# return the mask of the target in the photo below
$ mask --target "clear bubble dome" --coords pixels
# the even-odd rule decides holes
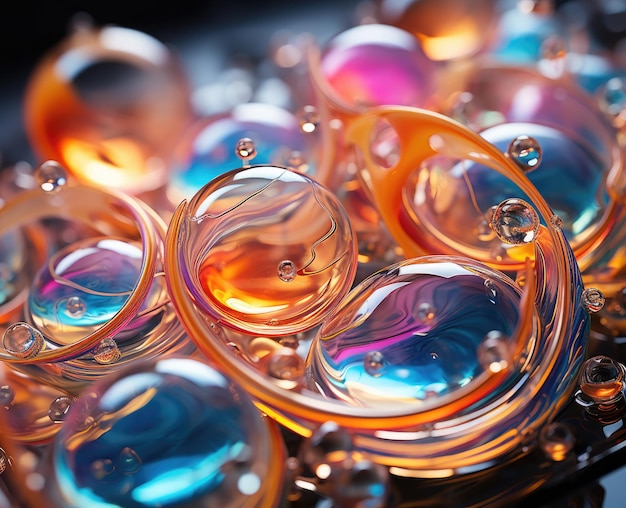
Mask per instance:
[[[314,173],[315,159],[312,148],[312,144],[300,127],[298,120],[294,114],[287,110],[275,105],[259,103],[245,103],[235,106],[230,112],[201,119],[196,125],[184,138],[179,148],[178,161],[174,166],[168,191],[174,201],[179,198],[190,198],[203,186],[215,177],[241,166],[241,160],[235,155],[235,147],[240,139],[247,138],[253,140],[256,151],[253,163],[286,165],[295,158],[299,158],[301,163],[296,169],[308,173]]]
[[[417,38],[408,32],[390,25],[376,24],[364,24],[346,30],[329,41],[322,54],[320,72],[339,100],[353,107],[384,105],[395,105],[424,106],[433,91],[434,64],[424,53]]]
[[[49,339],[58,344],[65,345],[78,341],[104,324],[120,311],[134,290],[141,272],[142,252],[139,245],[122,239],[101,237],[82,240],[66,247],[53,255],[34,277],[28,299],[27,314],[31,322]],[[117,340],[133,336],[154,326],[153,314],[146,311],[155,307],[165,290],[163,279],[156,277],[138,316],[128,324],[122,333],[116,336]]]
[[[357,263],[356,241],[347,215],[336,195],[306,175],[285,168],[261,165],[231,171],[207,184],[189,203],[186,221],[179,240],[181,261],[187,273],[186,283],[197,305],[205,312],[229,326],[249,334],[254,333],[271,336],[288,335],[309,329],[319,323],[347,292],[353,281]]]
[[[262,478],[269,474],[270,459],[262,455],[270,448],[266,423],[244,392],[207,364],[190,359],[170,358],[135,365],[95,384],[80,397],[70,410],[53,444],[53,469],[61,495],[70,506],[131,507],[213,506],[220,503],[231,506],[255,505],[262,494]]]
[[[401,262],[373,275],[358,286],[347,296],[322,326],[307,358],[307,381],[310,387],[330,398],[337,398],[355,406],[388,407],[416,404],[451,393],[470,383],[488,367],[481,356],[482,345],[490,335],[498,334],[506,350],[510,350],[520,313],[520,288],[504,275],[469,259],[442,256],[411,259]]]

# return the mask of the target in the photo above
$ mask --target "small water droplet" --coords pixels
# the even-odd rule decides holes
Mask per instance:
[[[59,422],[64,421],[70,408],[72,404],[72,399],[67,396],[60,396],[51,402],[48,412],[48,415],[51,421],[55,422]]]
[[[486,295],[488,299],[492,304],[496,304],[497,302],[497,293],[495,283],[490,279],[485,279],[483,283],[486,291]]]
[[[137,452],[130,447],[124,447],[121,451],[118,458],[118,463],[119,469],[123,474],[128,475],[133,475],[137,473],[142,467],[142,461]]]
[[[255,145],[252,139],[248,138],[242,138],[237,142],[235,150],[237,157],[246,162],[255,157],[257,153]]]
[[[436,360],[440,357],[439,356],[436,352],[432,352],[431,351],[430,356],[432,360]]]
[[[605,303],[605,298],[601,291],[597,289],[593,288],[588,288],[583,291],[582,295],[582,299],[583,303],[589,312],[594,313],[599,312],[603,307]]]
[[[553,422],[544,427],[540,432],[539,441],[542,449],[548,458],[554,461],[561,461],[565,460],[574,447],[575,443],[575,438],[570,428],[565,424],[558,422]]]
[[[67,298],[65,302],[65,313],[69,316],[76,319],[82,318],[86,314],[87,308],[85,301],[81,298],[77,296],[72,296]]]
[[[34,174],[36,180],[44,192],[58,192],[67,182],[67,172],[57,161],[46,161],[35,169]]]
[[[436,314],[435,309],[429,302],[422,302],[418,307],[418,317],[423,324],[430,324],[434,319]]]
[[[296,114],[301,130],[306,133],[310,133],[314,132],[317,128],[319,124],[319,114],[316,107],[311,105],[306,105],[299,110]]]
[[[509,338],[501,332],[496,330],[491,330],[485,337],[478,347],[477,356],[479,362],[485,370],[495,373],[501,372],[509,367],[511,356]]]
[[[278,276],[282,281],[287,282],[291,282],[296,278],[297,274],[297,270],[295,264],[290,260],[284,260],[279,263],[277,270]]]
[[[108,458],[103,459],[98,459],[92,462],[89,468],[89,470],[93,477],[100,480],[112,474],[115,470],[115,466],[112,460]]]
[[[273,326],[278,326],[280,323],[278,319],[276,318],[272,318],[268,320],[268,325]]]
[[[14,399],[15,395],[14,390],[9,385],[5,384],[0,386],[0,406],[7,408],[11,405]]]
[[[600,108],[613,124],[616,128],[620,128],[626,125],[626,84],[623,79],[616,77],[608,81],[598,89],[597,95]]]
[[[533,207],[523,200],[518,198],[509,198],[500,203],[494,211],[491,222],[491,226],[500,240],[506,243],[516,245],[528,243],[535,240],[539,230],[540,224],[539,217]]]
[[[106,338],[101,341],[99,345],[94,348],[93,355],[95,361],[100,364],[109,364],[116,363],[121,357],[121,352],[118,347],[116,341],[112,338]]]
[[[315,471],[321,464],[336,463],[340,463],[349,458],[350,454],[353,449],[353,442],[350,434],[340,427],[334,421],[328,421],[323,424],[307,439],[302,444],[299,453],[299,459],[302,464],[305,464]]]
[[[508,146],[507,150],[507,154],[525,173],[538,168],[542,159],[542,150],[537,140],[527,135],[520,135],[513,139]]]
[[[561,230],[564,224],[564,223],[563,219],[559,216],[555,214],[551,216],[550,221],[551,224],[555,230]]]
[[[611,404],[623,397],[625,370],[624,366],[620,363],[607,356],[599,355],[589,359],[583,364],[580,377],[580,386],[581,390],[593,403],[606,405]]]
[[[19,322],[11,325],[5,330],[3,338],[3,347],[8,353],[19,358],[31,358],[37,355],[43,348],[45,344],[44,338],[40,332],[25,322]]]
[[[382,376],[385,372],[386,368],[386,360],[382,352],[376,351],[366,353],[364,360],[364,366],[365,370],[370,376],[374,377],[378,377]]]

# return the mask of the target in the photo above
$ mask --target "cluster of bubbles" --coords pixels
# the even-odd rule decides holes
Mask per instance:
[[[27,478],[28,489],[58,506],[272,506],[326,497],[339,506],[388,506],[393,496],[387,467],[398,452],[380,449],[370,430],[393,431],[405,424],[432,443],[432,413],[443,419],[459,414],[471,424],[472,409],[485,411],[526,383],[544,351],[564,347],[536,394],[546,400],[545,414],[529,418],[538,444],[552,461],[564,461],[575,445],[569,429],[549,421],[574,391],[573,369],[583,373],[575,399],[591,415],[620,413],[624,405],[624,365],[608,357],[583,358],[592,313],[616,335],[626,332],[626,265],[621,256],[626,208],[621,139],[625,116],[626,76],[614,48],[588,46],[584,54],[568,51],[580,2],[565,2],[562,11],[546,0],[517,2],[378,1],[371,4],[370,18],[319,45],[290,40],[275,51],[273,63],[293,82],[289,104],[245,101],[206,115],[193,109],[191,84],[174,52],[149,35],[121,27],[80,27],[39,63],[26,87],[24,122],[33,151],[42,161],[23,190],[7,187],[0,214],[0,314],[1,346],[0,399],[10,436],[31,458],[33,443],[45,450]],[[280,425],[305,437],[296,453],[286,449]],[[585,55],[603,61],[603,72],[593,75]],[[11,455],[0,448],[0,473],[11,466]],[[445,450],[432,458],[437,475],[446,463]],[[471,465],[478,470],[499,460],[499,454]],[[404,468],[429,469],[407,455]],[[412,438],[409,454],[418,452],[420,438]],[[368,411],[381,423],[364,423]],[[308,55],[286,64],[287,55]],[[502,422],[517,429],[519,420]]]

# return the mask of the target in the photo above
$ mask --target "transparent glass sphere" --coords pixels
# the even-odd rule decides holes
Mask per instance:
[[[364,24],[346,30],[329,41],[322,52],[319,72],[330,88],[336,99],[352,108],[386,105],[424,106],[433,91],[435,67],[432,61],[425,55],[419,42],[413,35],[399,28],[390,25],[374,24]]]
[[[415,404],[453,392],[467,385],[487,369],[498,369],[493,360],[504,369],[513,363],[514,337],[520,314],[521,288],[501,273],[468,259],[447,257],[431,258],[427,257],[403,261],[378,272],[356,287],[342,302],[322,325],[307,360],[307,382],[311,389],[321,391],[326,397],[337,398],[353,405],[388,408],[394,405]],[[495,344],[495,350],[489,353],[489,336]],[[495,351],[500,356],[496,361],[487,356]]]
[[[265,420],[240,388],[207,364],[186,358],[170,358],[138,363],[102,380],[85,391],[73,405],[52,445],[52,465],[57,487],[64,506],[82,507],[87,506],[111,507],[258,506],[269,497],[279,504],[282,478],[283,451]]]
[[[142,267],[142,251],[140,245],[128,240],[103,237],[95,237],[75,242],[57,252],[38,272],[33,279],[27,303],[27,317],[47,338],[59,345],[72,344],[98,329],[120,311],[137,285]],[[138,314],[116,337],[117,340],[133,337],[152,328],[156,323],[155,314],[165,290],[163,277],[156,278]]]
[[[168,176],[170,160],[178,140],[191,121],[192,114],[189,102],[189,86],[175,55],[163,44],[145,33],[121,27],[108,26],[101,28],[78,28],[58,45],[49,51],[36,66],[29,80],[24,107],[26,131],[31,145],[40,158],[57,160],[73,175],[83,181],[102,186],[117,188],[133,193],[139,193],[163,185]]]
[[[240,139],[248,138],[253,140],[256,152],[253,160],[255,164],[263,164],[294,165],[294,169],[314,175],[315,161],[312,142],[302,130],[297,117],[289,111],[276,105],[260,103],[245,103],[236,106],[226,114],[220,114],[199,120],[194,127],[185,135],[178,150],[177,162],[175,163],[168,190],[172,200],[178,202],[183,198],[190,198],[203,186],[214,178],[241,165],[241,161],[233,149]]]
[[[347,215],[336,195],[306,175],[281,167],[260,165],[231,171],[215,179],[199,191],[187,205],[177,254],[185,268],[188,287],[198,306],[205,312],[229,326],[244,332],[274,336],[293,334],[310,328],[319,323],[347,292],[354,278],[357,262],[356,240]]]

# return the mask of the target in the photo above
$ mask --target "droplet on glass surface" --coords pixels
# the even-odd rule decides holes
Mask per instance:
[[[254,143],[252,139],[248,138],[242,138],[237,142],[235,150],[236,155],[244,162],[248,161],[256,156],[257,151]]]
[[[72,399],[67,396],[60,396],[53,400],[50,406],[48,411],[48,415],[51,421],[55,422],[59,422],[64,421],[70,408],[72,404]]]
[[[277,271],[278,272],[278,276],[282,281],[287,282],[291,282],[296,278],[297,274],[297,270],[295,264],[290,260],[284,260],[279,263]]]
[[[298,119],[301,130],[306,133],[310,133],[314,132],[317,128],[319,124],[319,115],[318,111],[316,107],[311,105],[306,105],[299,110],[296,114]]]
[[[626,123],[626,84],[622,78],[617,77],[611,79],[599,88],[597,92],[598,103],[601,109],[617,129],[623,127]]]
[[[30,325],[24,322],[19,322],[11,325],[5,330],[3,338],[3,347],[9,353],[19,358],[31,358],[37,355],[43,348],[45,344],[44,338],[40,332]]]
[[[550,221],[551,224],[555,230],[561,230],[564,224],[564,223],[563,219],[559,216],[555,214],[551,216]]]
[[[81,318],[84,316],[87,310],[86,302],[81,298],[77,296],[72,296],[67,299],[65,305],[65,311],[68,316],[76,319]]]
[[[540,223],[538,215],[532,206],[525,201],[518,198],[509,198],[502,202],[495,208],[491,222],[491,226],[500,240],[508,244],[518,245],[528,243],[535,240],[539,230]]]
[[[588,288],[583,291],[582,295],[582,299],[583,303],[589,312],[594,313],[599,312],[603,307],[605,303],[605,298],[601,291],[597,289],[593,288]]]
[[[485,370],[494,373],[500,372],[508,368],[511,360],[509,338],[500,331],[493,330],[486,335],[483,341],[479,344],[477,354],[478,360]]]
[[[548,458],[554,461],[563,461],[572,450],[575,444],[575,438],[570,428],[565,424],[558,422],[553,422],[544,427],[541,431],[539,436],[540,446]]]
[[[110,475],[115,471],[115,465],[111,459],[106,458],[104,459],[98,459],[94,461],[90,464],[89,470],[93,477],[97,480],[101,480]]]
[[[520,135],[511,141],[507,149],[507,154],[516,164],[521,169],[525,172],[537,169],[541,163],[542,157],[542,150],[540,145],[536,139],[526,135]]]
[[[422,302],[418,307],[418,316],[423,324],[430,324],[434,319],[436,314],[434,306],[428,302]]]
[[[121,451],[118,460],[118,465],[121,472],[126,475],[134,475],[141,469],[142,465],[142,461],[136,451],[130,447],[124,447]]]
[[[58,192],[67,182],[67,172],[57,161],[46,161],[35,169],[34,174],[36,180],[44,192]]]
[[[11,405],[14,399],[15,395],[14,391],[10,385],[5,384],[0,386],[0,406],[7,408]]]
[[[95,361],[100,364],[109,364],[116,363],[121,357],[121,353],[116,342],[113,338],[104,338],[93,351],[93,356]]]
[[[580,384],[581,391],[596,404],[610,404],[623,397],[624,382],[625,370],[622,364],[609,357],[603,355],[599,355],[591,358],[586,361],[581,369]]]
[[[386,365],[386,361],[382,352],[376,351],[371,351],[366,354],[364,358],[364,366],[365,370],[370,376],[375,377],[379,377],[383,375],[385,371]]]
[[[491,303],[495,304],[497,303],[496,298],[497,300],[497,292],[495,284],[492,280],[488,279],[485,279],[483,283],[486,291],[486,295],[488,299]]]

